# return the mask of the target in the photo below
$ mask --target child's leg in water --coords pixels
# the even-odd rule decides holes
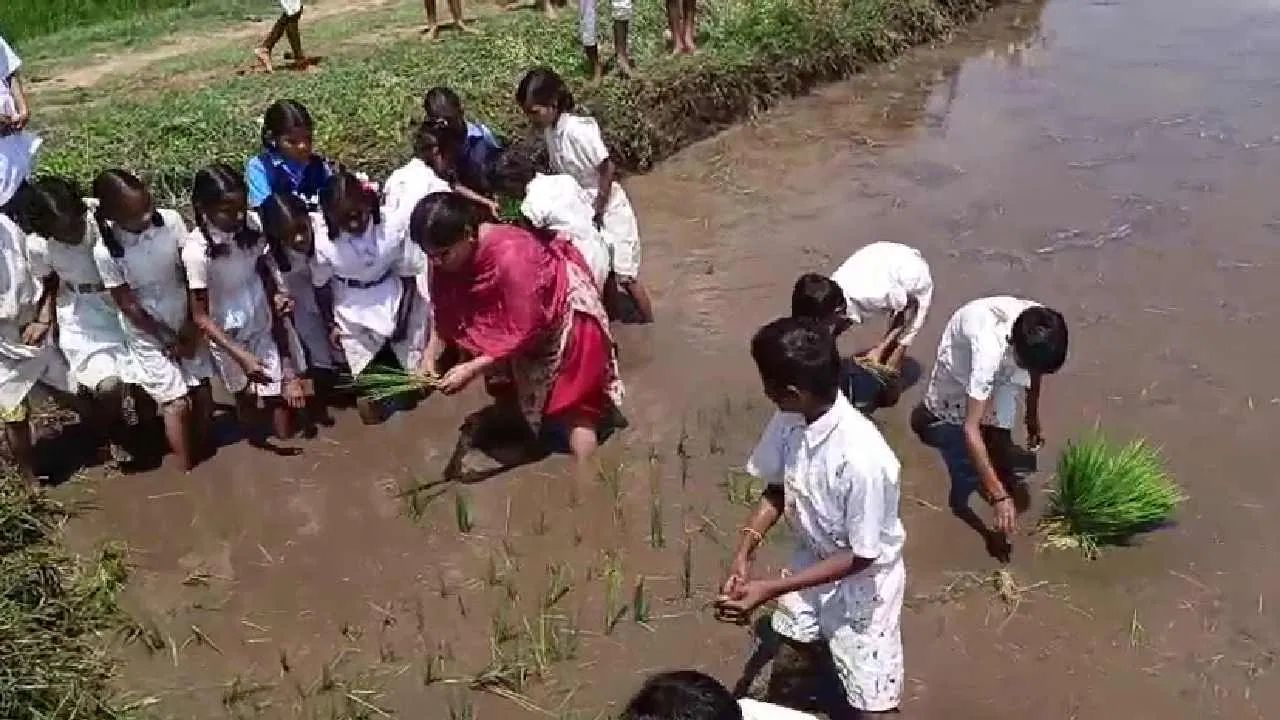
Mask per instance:
[[[651,300],[643,284],[636,278],[629,278],[621,277],[618,281],[619,285],[631,298],[636,305],[643,323],[651,323],[655,320]]]
[[[180,467],[185,472],[189,472],[196,465],[196,458],[193,449],[192,416],[192,407],[191,392],[188,395],[162,404],[160,409],[162,414],[165,434],[170,448],[176,457]]]

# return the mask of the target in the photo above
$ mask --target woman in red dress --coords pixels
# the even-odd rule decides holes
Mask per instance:
[[[541,237],[522,228],[480,221],[474,203],[454,193],[435,193],[420,200],[411,217],[411,239],[422,248],[430,260],[429,285],[434,321],[424,369],[435,375],[444,343],[462,349],[468,358],[445,371],[437,388],[446,394],[457,394],[482,374],[494,379],[508,373],[514,386],[512,397],[535,435],[547,426],[567,432],[569,449],[582,469],[598,447],[597,428],[621,402],[622,390],[605,311],[585,260],[565,236]]]

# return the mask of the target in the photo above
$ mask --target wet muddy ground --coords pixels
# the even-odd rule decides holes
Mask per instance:
[[[619,329],[632,427],[607,445],[600,481],[577,489],[558,459],[469,486],[434,486],[465,414],[483,402],[479,390],[456,400],[435,399],[379,428],[362,428],[351,413],[292,459],[230,446],[188,478],[156,473],[86,483],[100,509],[72,527],[79,541],[123,537],[138,564],[129,602],[146,633],[128,649],[124,684],[175,717],[606,717],[654,669],[697,666],[734,683],[751,648],[747,630],[716,623],[707,608],[752,490],[735,472],[768,416],[745,345],[754,328],[786,311],[791,283],[801,271],[831,269],[855,247],[881,238],[919,246],[935,269],[937,310],[916,345],[925,369],[950,311],[972,297],[1001,292],[1036,298],[1064,311],[1074,332],[1069,365],[1046,385],[1042,488],[1061,442],[1098,424],[1117,437],[1145,436],[1160,446],[1191,498],[1177,524],[1091,562],[1019,537],[1010,571],[1016,587],[1002,600],[983,582],[996,567],[977,536],[945,512],[946,481],[940,460],[911,436],[905,420],[921,388],[876,417],[903,461],[910,607],[904,614],[908,682],[905,718],[1264,718],[1280,709],[1278,529],[1272,455],[1280,392],[1272,377],[1280,255],[1280,129],[1280,7],[1272,0],[1053,1],[1006,6],[949,44],[802,99],[686,152],[628,186],[646,235],[646,278],[658,300],[659,324]],[[523,668],[530,673],[522,699],[469,691],[465,685]],[[768,555],[781,559],[785,538]]]

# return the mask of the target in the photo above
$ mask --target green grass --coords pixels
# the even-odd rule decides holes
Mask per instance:
[[[415,34],[333,55],[316,72],[224,77],[196,89],[181,87],[144,88],[103,101],[37,109],[37,126],[47,139],[40,172],[66,174],[85,182],[104,167],[121,166],[143,174],[166,201],[185,196],[193,171],[216,159],[238,164],[254,151],[260,113],[272,100],[286,96],[302,100],[318,119],[317,148],[334,158],[380,177],[408,157],[407,128],[426,87],[449,84],[465,99],[469,113],[514,138],[529,132],[511,96],[522,71],[534,65],[551,65],[571,79],[584,109],[600,118],[616,158],[627,168],[643,171],[677,150],[788,95],[805,92],[816,83],[850,74],[868,63],[888,59],[913,44],[945,35],[957,23],[998,0],[713,0],[703,10],[703,52],[692,58],[667,58],[662,47],[663,8],[658,4],[643,4],[633,29],[634,51],[643,73],[635,80],[610,79],[597,89],[585,90],[573,16],[551,23],[531,11],[486,17],[483,36],[450,35],[429,44]]]
[[[60,531],[69,514],[61,504],[44,496],[30,494],[8,475],[0,477],[0,717],[18,720],[127,717],[127,712],[109,687],[115,666],[104,645],[111,631],[124,629],[124,619],[116,600],[128,574],[121,547],[106,546],[92,558],[74,558],[60,545]]]
[[[127,42],[153,38],[165,34],[179,24],[199,20],[207,23],[243,19],[247,16],[273,17],[279,14],[279,5],[273,0],[5,0],[3,14],[0,18],[0,31],[12,45],[21,45],[20,54],[42,56],[55,48],[54,41],[73,39],[83,42]]]
[[[1092,557],[1102,545],[1124,543],[1137,534],[1157,527],[1171,519],[1177,507],[1186,498],[1167,473],[1158,451],[1139,439],[1122,446],[1112,443],[1098,433],[1081,440],[1068,443],[1059,460],[1054,486],[1043,525],[1052,544],[1080,547]]]

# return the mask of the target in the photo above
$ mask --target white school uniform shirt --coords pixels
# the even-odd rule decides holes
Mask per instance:
[[[114,236],[125,252],[121,258],[113,257],[103,241],[94,247],[94,259],[105,286],[109,289],[128,285],[141,307],[154,318],[176,333],[188,323],[188,292],[180,262],[180,249],[186,240],[187,228],[177,211],[163,209],[158,211],[162,225],[149,227],[139,235],[112,225]],[[193,357],[174,361],[165,355],[163,347],[156,338],[136,326],[126,317],[122,317],[122,324],[130,353],[135,383],[142,387],[156,402],[162,404],[183,398],[190,387],[197,386],[213,375],[212,361],[205,347],[198,349]]]
[[[775,413],[748,463],[748,472],[784,489],[784,514],[799,543],[791,561],[790,572],[799,572],[840,551],[851,551],[856,557],[874,560],[866,570],[826,585],[786,594],[778,599],[780,610],[772,615],[772,625],[778,633],[803,644],[826,640],[850,704],[856,709],[877,712],[893,709],[900,703],[904,676],[900,627],[906,575],[902,554],[906,532],[899,517],[900,463],[873,423],[839,394],[829,411],[809,425],[799,414]]]
[[[573,177],[567,174],[548,175],[539,173],[526,185],[526,193],[521,205],[521,213],[535,226],[565,234],[584,257],[598,287],[603,288],[610,266],[609,252],[600,232],[594,225],[592,197]]]
[[[34,158],[41,145],[41,140],[28,129],[17,133],[0,136],[0,205],[7,203],[30,173],[34,166]],[[11,81],[22,65],[21,60],[4,38],[0,36],[0,116],[9,117],[16,115],[17,107],[11,92]]]
[[[293,324],[306,353],[307,367],[328,370],[334,369],[334,358],[328,332],[316,297],[309,257],[290,248],[284,248],[289,262],[289,271],[281,271],[285,287],[293,301]]]
[[[416,278],[427,269],[426,257],[419,247],[408,242],[385,223],[377,224],[370,221],[364,232],[355,236],[342,230],[337,239],[330,238],[327,232],[316,236],[315,256],[312,261],[312,280],[316,287],[331,284],[333,294],[334,318],[340,332],[342,348],[352,372],[358,374],[364,370],[394,332],[397,315],[405,289],[402,277]],[[415,300],[406,338],[392,348],[405,369],[416,370],[419,365],[429,323],[427,300],[419,295]],[[354,287],[348,281],[371,285],[367,287]]]
[[[8,216],[0,214],[0,410],[7,415],[19,408],[36,382],[45,382],[64,392],[72,387],[67,365],[53,343],[52,332],[39,347],[27,345],[21,339],[22,328],[36,318],[41,288],[29,265],[24,234]]]
[[[991,401],[982,423],[1006,429],[1013,428],[1019,398],[1030,384],[1030,374],[1017,365],[1010,339],[1014,322],[1024,310],[1039,305],[1032,301],[1005,296],[975,299],[958,309],[949,320],[939,344],[936,360],[924,394],[924,406],[942,421],[957,424],[964,423],[968,398]]]
[[[86,213],[84,234],[79,244],[71,245],[33,234],[28,236],[28,250],[32,271],[38,279],[56,274],[59,281],[56,303],[56,313],[58,325],[57,345],[67,359],[76,382],[91,391],[105,380],[113,377],[128,383],[132,377],[120,312],[104,285],[93,256],[94,248],[99,243],[99,232],[92,214]]]
[[[451,185],[438,176],[432,168],[419,158],[413,158],[403,166],[394,171],[388,178],[384,188],[383,217],[394,233],[401,234],[407,241],[409,233],[409,223],[413,210],[422,199],[431,194],[441,192],[452,192]]]
[[[548,149],[551,168],[556,172],[571,175],[592,198],[592,207],[599,192],[599,179],[598,168],[610,155],[597,122],[593,118],[562,112],[555,124],[544,131],[544,139]],[[641,249],[638,223],[634,211],[622,186],[615,181],[610,192],[608,205],[605,209],[601,234],[610,252],[612,271],[622,278],[633,279],[638,276],[641,257]]]
[[[258,270],[260,262],[266,260],[266,240],[259,235],[258,241],[247,247],[237,245],[234,235],[209,226],[203,232],[199,227],[192,230],[180,252],[189,289],[206,290],[210,317],[233,340],[244,347],[261,362],[271,381],[267,383],[251,383],[237,360],[210,339],[209,348],[216,369],[228,391],[234,393],[249,392],[258,397],[279,397],[282,393],[283,363],[273,331],[274,320],[271,303]],[[294,368],[301,373],[306,367],[301,344],[291,334]],[[226,254],[211,259],[208,254],[209,241],[228,247]],[[260,224],[255,213],[250,213],[247,220],[249,228],[260,233]]]
[[[891,316],[906,310],[911,299],[915,300],[918,308],[911,325],[905,328],[899,338],[900,345],[909,345],[923,326],[932,298],[933,284],[928,266],[920,251],[905,245],[888,242],[876,242],[863,247],[851,255],[831,276],[840,287],[846,299],[848,319],[861,325],[871,315]]]
[[[303,11],[303,4],[302,0],[280,0],[280,5],[284,14],[291,17]]]

